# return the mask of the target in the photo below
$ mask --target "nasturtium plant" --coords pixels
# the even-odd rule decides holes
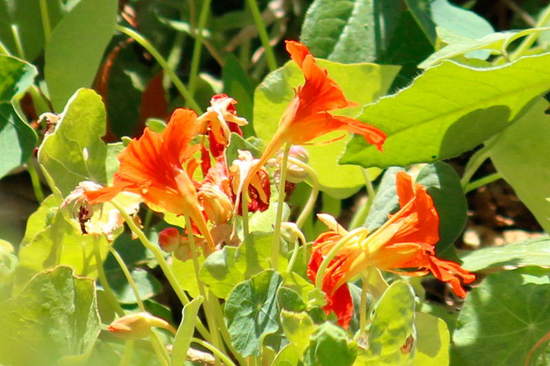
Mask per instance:
[[[545,365],[549,363],[550,231],[550,5],[540,1],[372,0],[232,1],[0,0],[0,275],[0,364],[6,366],[49,365],[159,365],[392,366]]]

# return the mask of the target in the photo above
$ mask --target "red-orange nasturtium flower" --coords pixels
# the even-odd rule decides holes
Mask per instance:
[[[396,177],[397,193],[399,197],[400,209],[387,220],[381,227],[370,233],[364,228],[356,229],[349,233],[342,229],[321,234],[313,244],[313,251],[308,266],[308,276],[314,283],[321,263],[333,247],[341,241],[345,241],[329,264],[323,277],[322,288],[327,297],[326,313],[335,312],[340,325],[347,327],[352,317],[353,307],[350,294],[346,283],[371,266],[383,270],[407,276],[419,276],[431,273],[440,280],[449,283],[455,294],[461,297],[467,296],[462,285],[475,281],[475,275],[461,268],[459,264],[451,261],[440,259],[435,256],[435,246],[439,239],[439,217],[432,199],[421,184],[413,184],[412,179],[407,173],[399,172]],[[410,268],[413,271],[403,271]]]
[[[214,245],[199,203],[196,188],[190,174],[198,165],[193,155],[200,147],[191,143],[193,139],[197,134],[201,126],[194,111],[185,109],[175,109],[166,128],[161,134],[146,128],[139,139],[133,139],[118,157],[120,163],[118,171],[114,175],[113,185],[93,192],[87,192],[87,197],[91,204],[112,200],[119,192],[130,192],[138,194],[152,209],[160,211],[167,211],[175,214],[188,216],[208,242],[208,251],[214,250]]]
[[[305,83],[296,89],[296,95],[290,103],[282,116],[278,129],[265,150],[261,160],[262,165],[280,149],[285,143],[297,145],[302,145],[318,137],[337,130],[342,130],[361,135],[369,142],[381,150],[386,137],[382,131],[372,126],[349,117],[332,115],[330,112],[334,110],[356,106],[357,104],[347,99],[338,85],[328,75],[328,71],[320,67],[305,45],[294,41],[286,41],[286,48],[292,59],[300,68],[304,75]]]

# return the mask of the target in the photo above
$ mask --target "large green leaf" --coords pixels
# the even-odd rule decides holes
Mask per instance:
[[[309,346],[306,350],[304,356],[304,366],[350,366],[354,363],[357,353],[356,345],[349,340],[345,331],[339,327],[329,322],[326,322],[319,326],[318,330],[311,338]]]
[[[70,13],[65,16],[55,28],[46,47],[45,56],[45,76],[51,101],[56,111],[61,111],[69,98],[79,87],[90,87],[95,77],[100,62],[106,47],[111,39],[115,29],[118,4],[117,0],[81,0]]]
[[[414,366],[445,366],[449,365],[449,358],[450,336],[448,328],[444,320],[429,314],[417,312],[415,318],[415,325],[417,332],[417,336],[416,353],[414,359]]]
[[[508,271],[493,274],[486,277],[479,287],[474,288],[468,295],[458,319],[458,324],[453,336],[452,363],[465,366],[474,365],[523,365],[530,349],[550,330],[550,276],[547,271],[531,271],[523,269]]]
[[[458,174],[451,166],[443,162],[435,162],[437,163],[427,165],[421,170],[415,181],[425,187],[433,200],[440,218],[440,228],[439,226],[440,239],[437,245],[437,251],[439,255],[444,254],[450,254],[454,247],[452,245],[462,232],[467,220],[467,204]]]
[[[266,270],[254,276],[249,280],[243,281],[234,288],[227,299],[224,310],[227,321],[228,329],[232,342],[236,350],[244,357],[252,355],[259,355],[263,341],[266,335],[274,333],[279,329],[278,321],[279,313],[276,298],[277,291],[282,282],[282,276],[271,270]]]
[[[475,147],[508,125],[532,99],[548,90],[550,83],[550,53],[536,56],[525,57],[504,66],[481,69],[464,66],[448,61],[427,70],[408,87],[394,95],[382,99],[365,107],[359,119],[376,126],[386,132],[388,136],[382,153],[362,139],[354,136],[340,162],[350,164],[357,164],[367,167],[376,166],[380,167],[403,166],[419,162],[430,162],[456,156]]]
[[[174,340],[173,349],[171,360],[171,365],[174,366],[184,364],[194,331],[199,309],[204,299],[201,297],[197,297],[187,304],[182,311],[182,321],[178,329]]]
[[[512,125],[501,133],[490,146],[490,156],[497,170],[513,188],[521,200],[535,216],[537,220],[546,231],[550,233],[550,202],[546,199],[550,197],[550,145],[544,142],[550,140],[550,115],[544,113],[549,104],[544,98],[540,98],[531,106],[527,112]]]
[[[16,270],[17,286],[24,284],[32,275],[45,269],[49,269],[61,264],[71,266],[76,274],[93,278],[97,277],[97,268],[93,250],[98,245],[102,260],[106,257],[108,245],[107,238],[93,235],[83,235],[78,228],[67,222],[59,209],[60,200],[53,195],[43,201],[41,207],[28,219],[25,235],[19,253],[19,264]]]
[[[478,271],[487,269],[531,266],[550,267],[550,237],[544,237],[516,243],[499,246],[483,248],[473,251],[466,252],[460,257],[463,262],[462,267],[470,271]]]
[[[64,110],[62,118],[53,133],[46,136],[38,152],[39,161],[53,179],[55,185],[65,197],[69,193],[83,180],[92,180],[96,182],[105,184],[107,181],[105,164],[107,152],[106,144],[100,139],[105,133],[105,109],[100,96],[90,89],[80,89],[71,98]]]
[[[69,267],[58,267],[52,270],[40,273],[33,278],[22,291],[12,298],[0,304],[0,329],[0,363],[12,365],[56,365],[66,356],[79,355],[90,351],[100,331],[100,321],[97,311],[94,284],[92,280],[75,277]]]
[[[255,91],[254,118],[254,128],[258,137],[266,141],[270,140],[277,128],[280,119],[295,94],[293,89],[304,83],[303,74],[293,62],[289,62],[279,69],[269,74]],[[371,102],[386,92],[399,68],[393,66],[382,66],[368,63],[346,65],[318,59],[319,64],[328,70],[329,74],[341,87],[348,98],[356,103],[363,104]],[[309,163],[318,175],[321,189],[339,197],[351,195],[364,181],[362,173],[357,167],[346,167],[338,165],[337,160],[343,150],[348,139],[344,139],[329,144],[306,146],[310,157]],[[342,135],[341,131],[327,135],[323,141]],[[347,112],[352,115],[356,109]],[[333,173],[338,170],[338,174]]]
[[[17,95],[26,90],[33,83],[34,79],[38,73],[37,69],[32,65],[16,58],[4,55],[0,55],[0,103],[9,102]]]
[[[31,61],[37,58],[42,51],[45,41],[43,19],[41,13],[41,5],[35,0],[0,0],[0,13],[2,16],[0,19],[0,40],[6,46],[10,53]],[[63,14],[70,10],[72,4],[80,0],[48,0],[45,7],[48,18],[49,25],[53,29]]]
[[[366,0],[317,0],[312,3],[307,12],[304,21],[301,36],[301,40],[307,45],[316,56],[343,63],[366,62],[374,62],[385,49],[389,38],[399,16],[400,1],[392,0],[377,2]]]
[[[368,330],[368,349],[359,354],[360,365],[408,365],[412,364],[414,353],[414,345],[415,329],[414,325],[415,309],[415,304],[414,295],[410,286],[404,281],[396,281],[386,290],[373,309],[370,316],[371,321]]]
[[[20,119],[10,103],[0,103],[0,178],[7,174],[13,169],[25,163],[31,155],[36,144],[37,138],[36,134],[31,127]]]

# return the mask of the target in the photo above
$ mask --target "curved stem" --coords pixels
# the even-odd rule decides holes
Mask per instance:
[[[139,33],[129,28],[123,26],[117,25],[116,29],[122,33],[133,39],[148,51],[163,69],[168,77],[172,82],[190,107],[194,109],[198,113],[203,113],[193,96],[185,86],[181,80],[171,68],[166,60],[150,42]]]
[[[540,35],[540,32],[534,32],[527,36],[513,53],[510,57],[512,61],[522,56],[536,41]],[[539,27],[543,27],[546,23],[550,21],[550,6],[548,6],[543,12],[536,23],[535,28]]]
[[[93,246],[94,256],[96,261],[96,265],[98,276],[99,281],[105,292],[106,296],[108,300],[111,304],[118,316],[123,316],[125,313],[117,299],[111,287],[110,286],[104,271],[103,265],[103,261],[101,257],[100,248],[100,241],[98,236],[94,236],[94,241]]]
[[[280,237],[283,212],[284,203],[285,199],[285,188],[287,168],[290,146],[290,144],[285,144],[282,160],[280,167],[280,175],[278,203],[277,206],[276,217],[272,247],[271,256],[271,267],[276,270],[278,267],[278,260],[280,248]]]
[[[137,236],[140,241],[146,248],[152,252],[166,278],[183,305],[187,305],[190,301],[185,293],[182,289],[173,272],[166,261],[162,252],[158,247],[151,242],[124,209],[114,200],[111,202],[117,209],[126,222],[133,234]],[[208,331],[202,323],[200,319],[197,319],[196,325],[198,330],[204,338],[208,339],[212,338]]]
[[[211,0],[203,0],[203,3],[200,12],[199,16],[198,27],[194,29],[195,38],[192,57],[191,62],[189,84],[189,91],[191,95],[194,95],[195,90],[198,76],[200,59],[201,59],[203,36],[203,31],[205,27],[209,14]]]
[[[34,162],[32,158],[27,162],[27,170],[31,179],[31,182],[34,194],[36,199],[39,203],[43,201],[45,197],[42,188],[39,175],[34,165]]]
[[[478,188],[493,182],[502,178],[502,176],[500,173],[496,172],[474,181],[475,182],[468,183],[464,189],[465,194]]]
[[[318,197],[320,184],[319,183],[317,175],[314,169],[313,169],[307,164],[293,157],[288,157],[289,161],[293,164],[298,166],[306,171],[311,181],[311,191],[307,201],[302,210],[296,221],[296,225],[301,228],[307,219],[313,209]]]
[[[300,246],[296,243],[293,250],[293,252],[287,266],[287,271],[288,273],[292,272],[293,267],[298,255],[299,250]],[[300,239],[302,241],[302,245],[305,245],[307,241],[306,241],[305,237],[298,227],[297,235],[296,239]]]
[[[484,162],[488,159],[490,155],[490,151],[487,145],[477,151],[472,155],[465,168],[465,170],[461,179],[461,185],[464,190],[475,173]]]
[[[209,350],[218,358],[225,364],[229,366],[236,366],[230,358],[226,356],[226,355],[211,344],[207,342],[197,338],[192,338],[191,341],[192,343],[196,343]]]
[[[246,0],[256,25],[259,37],[264,48],[267,64],[270,70],[273,71],[277,69],[277,62],[272,48],[269,39],[264,21],[257,5],[256,0]]]

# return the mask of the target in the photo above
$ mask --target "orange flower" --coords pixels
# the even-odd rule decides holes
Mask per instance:
[[[308,265],[308,276],[314,282],[320,266],[323,260],[337,244],[341,247],[329,264],[323,278],[322,287],[327,297],[326,313],[335,312],[342,327],[348,327],[353,309],[346,283],[371,266],[384,270],[407,276],[419,276],[431,273],[440,280],[449,283],[456,296],[465,297],[466,293],[462,285],[475,281],[475,275],[461,268],[459,264],[451,261],[440,259],[435,256],[435,246],[439,239],[439,217],[431,198],[422,185],[413,183],[411,177],[402,171],[396,175],[397,192],[401,209],[390,217],[388,221],[371,234],[363,227],[348,233],[343,230],[330,231],[319,236],[314,243],[312,256]],[[404,269],[413,269],[405,272]]]
[[[301,145],[315,138],[336,130],[342,130],[362,135],[366,141],[374,145],[381,151],[386,135],[380,130],[367,124],[348,117],[331,115],[329,112],[333,110],[356,106],[356,104],[346,99],[342,91],[335,81],[330,78],[326,70],[318,66],[314,58],[305,45],[294,41],[286,41],[286,48],[292,59],[301,69],[304,75],[305,83],[296,89],[296,95],[287,108],[281,119],[279,127],[263,155],[261,160],[263,164],[281,148],[285,143]]]
[[[120,163],[118,171],[115,173],[113,185],[97,191],[87,192],[87,197],[91,204],[112,200],[120,192],[130,192],[138,194],[153,209],[159,211],[166,211],[179,215],[188,215],[209,244],[209,252],[215,248],[198,200],[195,185],[191,177],[197,163],[193,156],[200,146],[192,144],[192,139],[199,133],[200,126],[195,112],[185,109],[176,109],[171,117],[166,129],[160,133],[155,132],[147,128],[139,139],[131,141],[124,151],[117,157]]]

